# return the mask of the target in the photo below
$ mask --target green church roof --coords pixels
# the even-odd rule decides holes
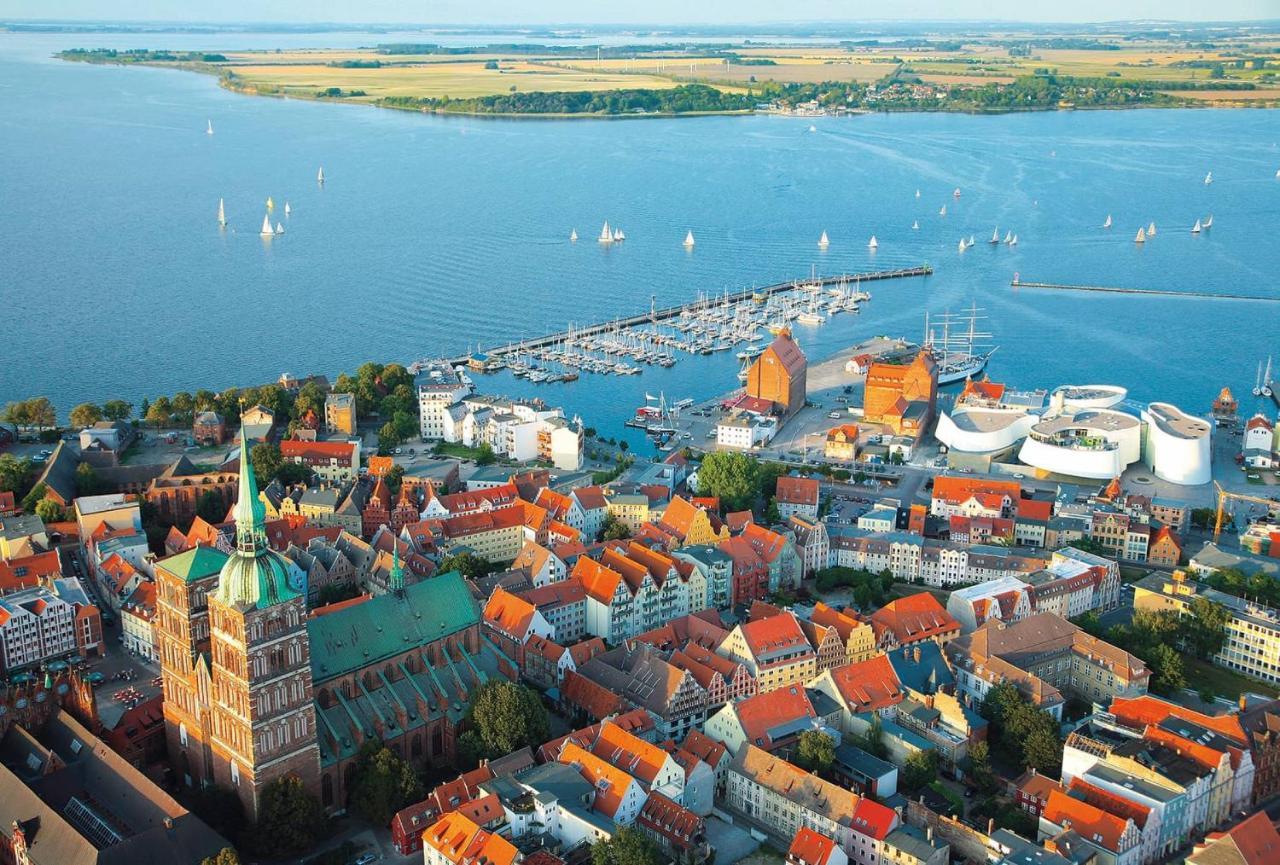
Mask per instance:
[[[165,571],[187,582],[203,579],[218,574],[228,559],[227,554],[216,548],[205,546],[199,546],[163,560],[157,564]]]
[[[309,620],[307,626],[310,642],[312,677],[316,684],[380,662],[463,630],[479,622],[480,610],[459,572],[449,572],[409,586],[400,593],[391,593]]]

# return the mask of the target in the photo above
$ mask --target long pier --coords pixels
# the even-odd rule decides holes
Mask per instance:
[[[747,288],[704,298],[680,305],[653,309],[639,314],[572,328],[573,337],[587,337],[619,329],[660,322],[678,317],[685,311],[695,312],[723,304],[727,298],[730,303],[746,302],[756,298],[794,290],[807,285],[833,286],[845,283],[852,285],[886,280],[928,276],[934,272],[930,265],[925,264],[912,267],[889,270],[852,273],[790,281],[757,288]],[[486,350],[485,354],[501,356],[511,352],[523,352],[557,344],[570,336],[570,331],[566,330],[518,341]],[[469,362],[470,358],[465,355],[448,360],[453,365]]]
[[[1233,293],[1214,293],[1199,291],[1180,291],[1165,289],[1151,289],[1065,284],[1025,281],[1016,277],[1010,282],[1013,288],[1024,288],[1103,293],[1135,295],[1145,295],[1168,296],[1186,298],[1202,298],[1226,300],[1238,300],[1272,302],[1280,302],[1280,296],[1268,296]]]

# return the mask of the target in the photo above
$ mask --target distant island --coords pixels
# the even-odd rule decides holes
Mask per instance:
[[[450,114],[558,117],[680,116],[764,111],[808,115],[895,111],[995,112],[1100,108],[1211,106],[1275,107],[1280,104],[1280,35],[1232,36],[1216,42],[1188,42],[1167,37],[1009,35],[969,38],[844,41],[824,46],[705,44],[694,48],[671,44],[602,47],[508,43],[459,48],[429,43],[388,43],[369,48],[259,51],[214,53],[155,50],[75,49],[60,53],[63,60],[179,68],[217,76],[222,87],[246,94],[366,103],[388,108]]]

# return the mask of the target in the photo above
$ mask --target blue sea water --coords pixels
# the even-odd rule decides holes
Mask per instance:
[[[1257,362],[1279,351],[1280,305],[1247,301],[1062,293],[1009,288],[1015,272],[1026,280],[1280,296],[1280,125],[1274,113],[1255,110],[1078,111],[992,116],[901,114],[807,120],[768,116],[658,120],[562,121],[444,118],[358,106],[248,97],[221,90],[212,78],[178,71],[66,63],[50,58],[58,48],[97,45],[224,49],[307,44],[361,45],[395,37],[361,35],[138,36],[0,35],[0,291],[7,327],[0,351],[0,401],[44,393],[64,412],[78,402],[261,383],[286,372],[335,374],[364,362],[451,354],[621,315],[735,288],[824,273],[931,263],[933,277],[876,284],[862,315],[797,332],[810,357],[822,357],[873,334],[920,335],[924,312],[984,306],[998,348],[991,376],[1024,388],[1088,381],[1123,384],[1139,399],[1164,399],[1200,414],[1225,384],[1249,407]],[[575,383],[540,387],[499,375],[480,386],[506,393],[540,395],[614,435],[646,391],[704,398],[733,387],[737,361],[728,353],[626,378],[585,375]],[[265,243],[257,234],[268,195],[288,233]],[[627,231],[626,243],[604,248],[592,240],[605,219]],[[1017,248],[985,244],[996,226],[1019,234]],[[1131,242],[1137,228],[1155,221],[1159,235],[1141,247]],[[223,197],[232,228],[220,233],[214,217]],[[1213,229],[1193,237],[1190,225],[1211,213]],[[955,245],[971,234],[979,243],[961,256]],[[680,243],[689,228],[698,240],[690,253]],[[832,245],[822,253],[815,242],[826,229]]]

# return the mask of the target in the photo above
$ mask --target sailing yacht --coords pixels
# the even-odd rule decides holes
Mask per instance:
[[[919,189],[918,188],[915,192],[915,198],[919,199],[921,197],[921,193]],[[1277,172],[1277,176],[1280,176],[1280,172]]]
[[[1010,244],[1013,236],[1011,231],[1007,230],[1003,242],[1006,244]]]
[[[269,214],[264,214],[264,218],[261,230],[260,231],[260,235],[264,237],[270,237],[274,235],[274,231],[270,223]]]
[[[816,133],[816,126],[812,125],[810,125],[808,129],[808,132],[812,133]]]
[[[869,249],[874,250],[878,249],[878,242],[876,236],[872,235],[869,241],[868,245]]]
[[[1212,227],[1213,223],[1213,217],[1211,213],[1203,222],[1203,228],[1208,229]]]
[[[967,249],[967,245],[965,239],[962,237],[958,244],[958,250],[961,254]]]
[[[1198,218],[1194,225],[1191,229],[1191,233],[1195,234],[1199,234],[1202,230],[1202,226],[1201,222]]]
[[[266,203],[266,207],[268,211],[272,211],[274,209],[274,205],[272,197],[268,196]]]
[[[613,235],[611,230],[607,221],[606,220],[598,239],[599,243],[610,244],[613,242]]]
[[[1112,227],[1112,215],[1108,214],[1103,224],[1102,228],[1108,228]]]
[[[1134,242],[1138,244],[1145,243],[1146,239],[1146,232],[1144,228],[1140,227],[1135,238]]]
[[[323,186],[325,179],[324,173],[322,165],[318,171],[317,178],[317,182]]]
[[[571,242],[576,242],[578,239],[578,235],[575,228],[571,230],[570,239]]]
[[[1147,228],[1147,237],[1155,237],[1157,232],[1155,223],[1151,222]]]
[[[961,197],[961,189],[958,187],[956,187],[953,193],[953,197],[957,198]]]
[[[946,208],[945,204],[940,208],[939,215],[939,216],[944,217],[946,216]]]
[[[1213,181],[1212,173],[1211,171],[1206,174],[1204,181],[1204,185],[1210,185]]]
[[[284,233],[284,228],[281,222],[277,222],[274,232],[276,235],[280,235]]]
[[[1272,387],[1271,356],[1268,356],[1267,362],[1263,373],[1261,385],[1261,396],[1267,397],[1271,397],[1273,392]]]
[[[1011,247],[1016,246],[1018,242],[1018,238],[1015,233],[1009,241],[1009,244]]]
[[[207,121],[206,135],[213,135],[214,131],[212,125],[211,120]]]
[[[976,322],[983,317],[975,303],[968,312],[954,315],[946,312],[941,319],[942,335],[940,340],[931,327],[928,313],[926,313],[924,347],[932,354],[937,366],[937,382],[940,386],[970,378],[983,370],[996,347],[984,351],[975,349],[977,341],[991,339],[991,334],[977,331]],[[957,333],[956,325],[960,326]]]
[[[989,242],[990,244],[995,245],[1000,244],[1000,238],[997,227],[993,230],[993,234]]]
[[[967,241],[967,246],[971,247],[975,244],[975,240],[973,235],[970,235]]]
[[[826,231],[824,230],[818,242],[818,246],[821,248],[827,248],[829,245],[829,239]]]
[[[912,230],[919,230],[919,225],[918,220],[914,221],[913,220]]]
[[[625,234],[621,230],[615,228],[613,235],[613,240],[615,243],[625,241]]]
[[[284,207],[284,215],[287,217],[291,215],[291,209],[290,205],[287,200]]]
[[[686,237],[683,242],[683,245],[687,248],[691,248],[695,246],[695,241],[694,236],[691,230],[689,230],[686,235]]]
[[[1255,385],[1252,390],[1252,393],[1255,397],[1262,396],[1262,363],[1260,360],[1258,363],[1255,381]]]
[[[225,227],[227,223],[225,215],[224,203],[222,198],[220,198],[218,208],[218,223],[220,227]]]

